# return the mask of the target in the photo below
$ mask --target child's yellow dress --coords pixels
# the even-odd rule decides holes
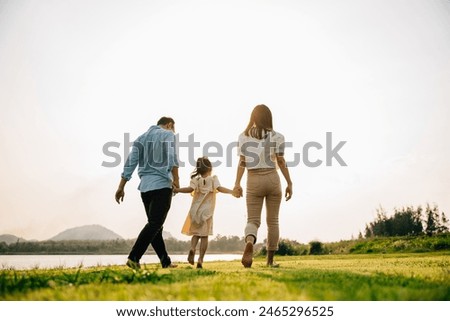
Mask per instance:
[[[192,194],[193,198],[192,203],[181,232],[186,235],[207,236],[213,234],[213,216],[215,207],[216,195],[216,189],[221,185],[216,175],[213,176],[209,176],[204,178],[200,176],[191,179],[190,185],[194,190]]]

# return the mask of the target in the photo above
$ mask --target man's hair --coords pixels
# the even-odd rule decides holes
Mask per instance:
[[[167,117],[163,117],[158,120],[157,125],[166,125],[170,123],[175,124],[175,120],[174,122],[173,118]]]

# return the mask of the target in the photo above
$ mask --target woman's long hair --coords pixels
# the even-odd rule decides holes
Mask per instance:
[[[211,162],[210,162],[208,158],[204,157],[200,157],[199,159],[198,157],[196,164],[196,168],[194,172],[192,172],[191,179],[205,174],[209,172],[212,168]]]
[[[256,106],[253,110],[251,114],[250,120],[244,132],[245,135],[259,139],[263,139],[265,134],[265,133],[269,132],[273,130],[272,114],[269,108],[266,105],[262,104]]]

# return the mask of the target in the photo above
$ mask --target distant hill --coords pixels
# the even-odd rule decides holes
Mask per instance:
[[[163,231],[162,233],[163,237],[165,240],[168,239],[172,238],[175,239],[170,232]]]
[[[124,238],[118,234],[100,225],[87,225],[68,229],[66,230],[49,239],[49,240],[53,241],[72,240],[116,240],[118,239],[123,240]],[[4,242],[9,245],[18,241],[21,242],[39,242],[36,240],[29,240],[9,234],[0,235],[0,243]],[[163,238],[167,240],[171,238],[175,239],[170,232],[163,231]]]
[[[55,241],[70,240],[110,240],[123,239],[123,237],[108,229],[100,225],[87,225],[85,226],[77,227],[66,230],[58,234],[49,240]]]
[[[16,241],[22,242],[26,242],[28,241],[24,239],[16,236],[15,235],[7,234],[2,234],[4,235],[0,235],[0,243],[5,242],[6,244],[10,244],[18,242]]]

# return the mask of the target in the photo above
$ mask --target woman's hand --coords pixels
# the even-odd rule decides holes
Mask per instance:
[[[237,184],[236,184],[233,190],[233,191],[232,195],[237,198],[239,198],[243,196],[243,191],[241,186]]]
[[[286,188],[285,195],[286,201],[290,200],[292,196],[292,184],[288,184],[288,186]]]

